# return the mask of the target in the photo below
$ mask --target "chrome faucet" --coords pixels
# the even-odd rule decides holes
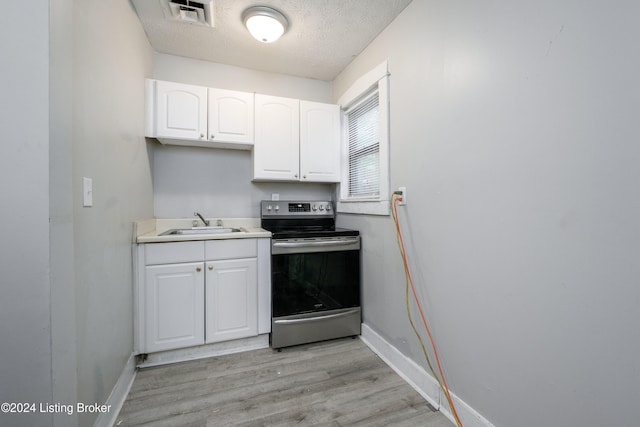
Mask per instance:
[[[205,219],[200,213],[196,212],[194,212],[194,216],[198,216],[202,221],[205,225],[205,226],[209,226],[210,222]]]

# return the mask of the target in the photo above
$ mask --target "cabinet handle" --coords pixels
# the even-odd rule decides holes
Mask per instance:
[[[205,135],[201,133],[200,136],[200,138],[204,138]]]
[[[307,176],[305,175],[303,175],[303,179],[307,179]]]
[[[201,272],[201,268],[199,267],[197,267],[196,270],[197,272]]]
[[[298,178],[298,174],[296,174],[295,173],[294,178]]]
[[[214,268],[213,266],[209,266],[208,268],[211,272]]]
[[[210,139],[214,139],[215,137],[215,135],[213,134],[211,134]]]

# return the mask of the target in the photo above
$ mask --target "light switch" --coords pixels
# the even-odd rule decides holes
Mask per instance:
[[[86,207],[92,207],[93,205],[93,199],[92,180],[91,178],[83,177],[83,206]]]

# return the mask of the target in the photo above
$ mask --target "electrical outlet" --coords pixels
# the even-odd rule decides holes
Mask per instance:
[[[398,190],[401,194],[402,200],[398,202],[399,207],[400,206],[403,206],[407,204],[407,191],[406,187],[399,187]]]

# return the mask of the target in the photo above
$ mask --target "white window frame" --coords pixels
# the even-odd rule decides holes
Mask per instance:
[[[337,211],[343,213],[367,214],[376,215],[389,215],[389,190],[390,186],[389,181],[389,80],[388,63],[385,61],[357,80],[343,95],[338,102],[342,110],[342,170],[341,181],[338,187]],[[346,124],[346,112],[363,98],[376,90],[378,91],[380,120],[379,125],[379,180],[380,190],[379,195],[372,197],[350,197],[348,193],[349,168],[348,145],[348,132]]]

